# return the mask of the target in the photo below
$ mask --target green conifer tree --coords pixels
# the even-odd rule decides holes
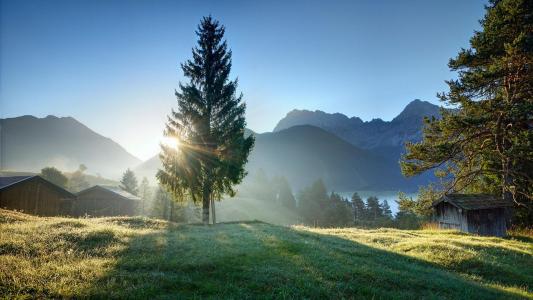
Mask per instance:
[[[374,221],[380,218],[383,214],[381,206],[377,197],[373,196],[372,196],[368,198],[367,197],[366,208],[366,209],[369,220]]]
[[[490,0],[484,19],[481,22],[482,30],[476,31],[470,41],[470,48],[461,50],[456,58],[450,60],[449,67],[458,73],[458,79],[448,81],[449,92],[438,95],[445,104],[453,109],[441,110],[442,119],[427,119],[422,142],[407,144],[407,151],[402,160],[402,172],[408,176],[417,175],[431,169],[438,169],[440,177],[453,179],[445,186],[445,192],[485,192],[499,194],[506,201],[514,200],[516,207],[523,214],[522,222],[530,225],[533,219],[533,63],[533,0]]]
[[[387,200],[384,200],[382,204],[381,203],[382,215],[383,217],[390,220],[392,219],[392,212]]]
[[[366,215],[366,209],[364,201],[362,199],[356,191],[352,196],[351,200],[353,208],[354,219],[354,223],[360,222],[364,220]]]
[[[185,77],[189,79],[188,83],[179,85],[180,91],[176,91],[178,110],[171,113],[166,127],[165,136],[179,140],[179,147],[162,146],[161,159],[164,168],[158,171],[157,178],[177,200],[182,201],[189,199],[202,204],[202,219],[205,224],[209,223],[209,209],[212,208],[213,222],[216,222],[214,212],[214,200],[220,200],[223,194],[234,196],[234,185],[240,183],[245,175],[244,167],[254,142],[253,136],[245,137],[245,105],[242,101],[242,95],[237,95],[237,81],[230,81],[231,59],[232,54],[223,38],[226,29],[210,16],[203,18],[197,30],[198,46],[193,49],[193,58],[181,65]]]
[[[319,226],[323,226],[325,222],[325,209],[327,208],[330,201],[329,197],[327,194],[327,189],[323,181],[319,179],[310,186],[304,189],[299,193],[298,198],[298,211],[301,218],[303,222],[309,225]]]
[[[124,190],[134,195],[138,195],[138,186],[137,179],[133,171],[132,171],[128,168],[123,175],[121,180],[120,183],[121,183],[120,187]]]

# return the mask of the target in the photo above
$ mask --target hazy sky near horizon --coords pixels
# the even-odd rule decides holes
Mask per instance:
[[[50,114],[58,116],[72,116],[95,131],[116,141],[137,157],[145,159],[157,154],[166,116],[175,105],[174,90],[184,78],[178,64],[191,57],[191,49],[196,43],[195,29],[202,16],[210,14],[226,26],[226,37],[233,54],[232,77],[237,77],[246,102],[248,127],[257,132],[271,131],[279,120],[293,108],[338,112],[368,120],[375,118],[390,120],[399,113],[407,103],[416,98],[437,103],[436,93],[447,89],[444,81],[453,77],[447,66],[449,58],[455,56],[461,47],[465,48],[474,31],[480,28],[478,20],[482,18],[486,1],[477,0],[339,1],[177,1],[155,0],[122,1],[114,0],[49,0],[2,0],[0,18],[0,118],[29,115],[43,117]]]

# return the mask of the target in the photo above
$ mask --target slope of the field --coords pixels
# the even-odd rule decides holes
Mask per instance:
[[[336,229],[314,229],[302,227],[281,227],[259,222],[225,223],[214,226],[181,225],[143,218],[107,218],[93,219],[39,218],[0,209],[0,295],[6,298],[69,298],[74,297],[123,298],[290,298],[455,299],[515,299],[533,297],[533,242],[527,238],[483,238],[447,231],[423,231]]]

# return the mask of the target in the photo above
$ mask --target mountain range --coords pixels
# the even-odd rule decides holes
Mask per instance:
[[[357,117],[348,117],[343,114],[337,113],[330,114],[322,111],[296,110],[291,111],[282,119],[278,123],[272,132],[277,132],[298,125],[310,125],[319,127],[336,135],[356,146],[365,149],[388,148],[403,148],[406,141],[416,141],[420,140],[422,123],[424,117],[439,116],[439,106],[427,102],[416,99],[409,103],[400,114],[391,121],[387,122],[380,119],[376,119],[366,122]]]
[[[72,171],[77,169],[80,164],[84,164],[92,174],[100,174],[105,177],[116,178],[127,168],[132,168],[140,164],[141,160],[135,157],[114,141],[95,132],[72,117],[62,117],[48,116],[44,118],[39,118],[32,116],[22,116],[13,118],[0,119],[0,170],[31,171],[38,171],[45,166],[54,166],[64,171]]]
[[[247,170],[252,173],[261,169],[271,176],[285,176],[294,188],[299,189],[320,178],[324,180],[327,186],[338,191],[369,190],[398,190],[413,191],[435,178],[429,173],[413,178],[404,178],[400,171],[399,164],[400,157],[404,150],[404,143],[408,141],[417,141],[421,139],[423,121],[424,117],[439,117],[439,107],[426,101],[414,100],[392,121],[377,119],[367,122],[355,117],[350,118],[340,113],[331,114],[320,111],[294,110],[290,112],[279,122],[271,133],[249,133],[255,135],[256,142],[247,165]],[[135,169],[135,173],[152,178],[161,165],[157,155]]]
[[[393,121],[384,121],[380,119],[365,122],[356,117],[348,117],[339,113],[330,114],[320,111],[294,110],[288,113],[276,126],[273,132],[262,134],[246,131],[256,137],[256,144],[249,158],[247,169],[250,174],[262,169],[268,176],[285,176],[296,191],[321,177],[328,187],[337,191],[370,190],[399,190],[412,191],[432,178],[429,174],[409,179],[404,178],[400,172],[398,162],[406,141],[418,141],[421,137],[421,127],[424,116],[439,116],[439,107],[428,102],[413,100]],[[36,171],[43,167],[52,165],[64,170],[73,170],[81,163],[86,164],[90,173],[98,173],[116,180],[126,168],[133,168],[138,177],[146,177],[155,182],[154,177],[161,164],[157,155],[144,162],[136,158],[115,142],[96,133],[71,117],[59,118],[52,116],[40,119],[29,115],[16,118],[1,119],[0,169],[27,171]]]

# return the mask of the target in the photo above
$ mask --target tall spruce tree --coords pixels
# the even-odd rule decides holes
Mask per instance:
[[[374,196],[369,196],[371,197],[367,198],[366,205],[366,210],[368,215],[367,215],[369,219],[370,220],[374,221],[381,217],[382,217],[383,213],[381,205],[378,198]]]
[[[382,210],[382,215],[387,219],[392,219],[392,212],[387,200],[384,200],[381,206]]]
[[[133,171],[128,168],[123,175],[123,176],[120,182],[121,183],[120,187],[124,190],[134,195],[138,195],[138,184],[137,179]]]
[[[242,94],[237,95],[237,81],[229,79],[232,54],[223,38],[226,29],[210,16],[203,18],[197,30],[198,44],[192,51],[193,58],[180,65],[186,78],[190,79],[188,83],[179,85],[180,92],[176,91],[178,110],[171,113],[164,134],[179,141],[179,147],[162,146],[160,157],[164,168],[159,170],[157,176],[160,182],[178,200],[186,201],[188,196],[196,203],[202,203],[202,219],[205,224],[209,223],[209,209],[212,208],[213,222],[216,222],[214,212],[214,200],[220,200],[223,194],[234,196],[234,185],[240,183],[245,175],[244,166],[254,143],[253,135],[245,138],[245,105],[242,101]]]
[[[485,17],[481,20],[482,30],[476,32],[470,41],[470,48],[461,50],[456,58],[450,60],[449,67],[458,73],[458,79],[448,81],[449,92],[438,95],[444,103],[454,109],[442,110],[442,119],[427,119],[423,139],[420,143],[407,143],[407,152],[402,161],[402,172],[409,177],[432,169],[438,169],[442,178],[451,178],[444,191],[488,192],[498,194],[505,200],[514,200],[523,217],[521,222],[531,223],[533,219],[533,9],[533,0],[490,0]]]
[[[327,189],[323,181],[320,179],[317,180],[310,186],[301,190],[298,195],[298,212],[304,223],[307,224],[317,226],[323,226],[325,222],[325,211],[328,206],[329,202],[329,197],[327,193]]]
[[[356,223],[362,221],[365,217],[366,208],[364,202],[357,192],[354,192],[354,193],[351,198],[352,205],[353,207],[354,223]]]

